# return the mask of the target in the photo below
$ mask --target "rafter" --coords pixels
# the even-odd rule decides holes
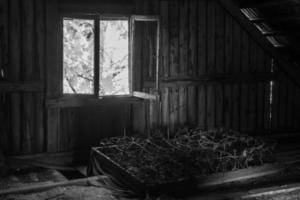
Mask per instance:
[[[242,8],[247,8],[258,7],[262,7],[275,6],[284,4],[289,3],[299,3],[299,0],[260,0],[258,1],[248,0],[246,1],[242,1],[239,3],[239,7]]]
[[[270,56],[274,58],[279,65],[281,71],[285,73],[296,85],[300,87],[300,78],[299,80],[300,72],[300,67],[289,61],[288,58],[282,55],[267,39],[249,20],[241,11],[239,7],[230,0],[219,0],[220,4],[234,17],[237,21],[248,33]]]

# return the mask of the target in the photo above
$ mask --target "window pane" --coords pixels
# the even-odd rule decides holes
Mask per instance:
[[[129,94],[129,81],[128,58],[128,20],[101,20],[100,23],[100,87],[99,89],[100,95],[120,95]]]
[[[63,59],[63,93],[76,94],[94,94],[94,29],[94,20],[74,19],[64,19],[63,24],[63,50],[64,54]]]

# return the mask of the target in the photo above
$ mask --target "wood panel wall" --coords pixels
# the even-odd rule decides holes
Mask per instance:
[[[44,95],[43,90],[44,70],[45,62],[44,58],[45,44],[45,6],[43,0],[0,0],[0,7],[0,62],[0,111],[1,149],[12,154],[40,152],[45,151],[45,137],[43,116],[44,114]]]
[[[300,126],[299,119],[300,121],[300,89],[290,80],[284,76],[279,76],[279,78],[273,82],[272,103],[272,114],[271,127],[273,131],[282,133],[289,132],[294,133],[299,132]],[[276,63],[274,65],[274,71],[278,71],[280,73]]]
[[[300,91],[274,67],[274,73],[271,73],[272,60],[252,39],[244,30],[219,4],[216,0],[190,0],[186,1],[174,0],[132,0],[120,5],[118,0],[104,1],[105,5],[96,0],[0,0],[0,131],[0,148],[10,154],[23,154],[47,151],[56,152],[87,148],[98,144],[100,138],[123,134],[129,134],[135,131],[143,132],[147,129],[162,125],[173,131],[178,127],[190,125],[199,126],[203,128],[224,127],[251,133],[282,132],[299,132]],[[104,13],[123,14],[153,14],[161,16],[160,80],[160,90],[161,98],[159,102],[149,101],[118,101],[101,106],[65,107],[48,107],[44,101],[61,97],[61,59],[59,31],[59,14],[64,11],[80,11],[80,9],[91,12],[101,9]],[[155,93],[154,73],[144,73],[139,80],[145,92]],[[143,71],[154,72],[149,66],[143,64]],[[270,80],[273,80],[272,101],[270,99]]]
[[[258,133],[269,131],[271,127],[270,111],[270,81],[276,78],[271,72],[271,59],[242,28],[220,5],[217,1],[205,0],[196,1],[192,0],[188,1],[161,1],[144,1],[144,12],[148,14],[157,14],[161,16],[162,25],[161,40],[161,58],[160,85],[161,101],[158,105],[156,102],[145,103],[144,116],[145,129],[161,125],[167,127],[173,132],[177,127],[188,126],[199,126],[203,128],[225,127],[245,132]],[[154,92],[153,76],[144,76],[144,91]],[[142,66],[146,68],[150,66]]]

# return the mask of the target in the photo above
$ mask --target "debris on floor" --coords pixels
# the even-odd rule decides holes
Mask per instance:
[[[0,197],[1,200],[7,199],[12,200],[42,200],[40,199],[47,200],[97,200],[101,199],[102,200],[119,200],[123,199],[115,196],[114,196],[113,192],[107,189],[99,187],[91,186],[68,186],[64,187],[59,187],[44,191],[36,193],[22,194],[14,194],[1,197],[3,198]]]

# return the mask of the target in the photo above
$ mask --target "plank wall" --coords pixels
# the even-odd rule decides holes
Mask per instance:
[[[161,99],[160,105],[152,101],[145,110],[145,120],[146,127],[153,127],[159,124],[166,126],[171,130],[188,125],[197,125],[203,128],[224,127],[247,132],[264,132],[270,128],[270,82],[273,78],[271,71],[271,58],[262,50],[224,9],[215,1],[208,0],[192,1],[173,1],[159,1],[143,2],[152,6],[143,6],[148,9],[145,13],[160,14],[162,23],[161,42],[161,56],[160,87]],[[154,78],[150,76],[145,77],[144,91],[154,92],[154,82],[148,81]]]
[[[26,154],[46,151],[57,152],[84,149],[97,144],[101,138],[110,136],[128,134],[135,131],[143,132],[147,129],[162,125],[173,131],[178,127],[189,125],[199,126],[203,128],[224,127],[254,134],[276,132],[299,132],[300,91],[276,69],[271,73],[272,60],[219,4],[213,0],[191,0],[187,1],[173,0],[132,0],[121,3],[117,0],[106,1],[92,0],[0,0],[0,142],[0,148],[10,154]],[[123,100],[101,105],[60,106],[48,107],[48,100],[54,100],[61,97],[61,49],[59,15],[65,11],[77,12],[81,11],[94,12],[100,10],[104,13],[121,14],[152,14],[161,16],[160,87],[161,98],[159,102],[134,100]],[[142,64],[144,73],[139,79],[142,84],[142,91],[155,93],[154,69]],[[270,83],[273,79],[272,101],[270,101]]]
[[[1,149],[12,154],[40,152],[45,151],[44,112],[44,92],[44,86],[45,46],[45,4],[44,0],[0,0],[0,84],[0,133]]]

